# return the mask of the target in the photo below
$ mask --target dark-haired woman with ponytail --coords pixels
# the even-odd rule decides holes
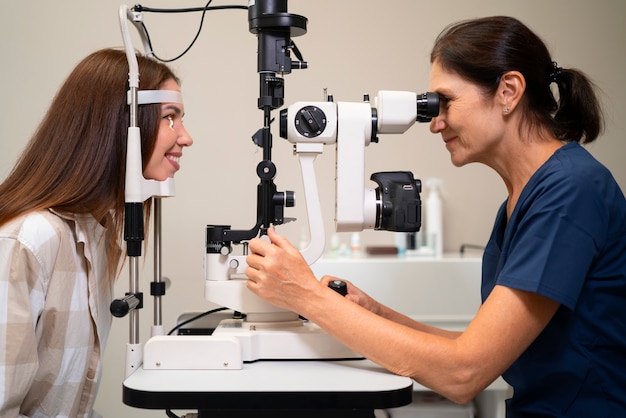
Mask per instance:
[[[581,145],[595,141],[603,129],[601,106],[591,80],[579,70],[560,66],[548,51],[543,41],[519,20],[498,16],[460,22],[445,29],[436,40],[431,56],[430,90],[440,95],[440,115],[432,119],[430,130],[440,135],[455,167],[479,162],[491,168],[504,180],[509,196],[499,209],[483,258],[482,307],[464,332],[452,332],[421,324],[381,304],[348,282],[348,296],[343,298],[327,288],[330,276],[317,281],[297,250],[273,229],[268,232],[271,243],[261,240],[250,241],[248,288],[270,302],[303,315],[361,354],[396,373],[409,377],[456,402],[467,403],[501,375],[513,388],[513,397],[506,402],[507,418],[548,417],[626,417],[626,200],[612,174]]]

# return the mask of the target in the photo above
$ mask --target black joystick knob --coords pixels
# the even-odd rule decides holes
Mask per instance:
[[[137,293],[135,294],[131,293],[127,293],[125,297],[121,299],[115,299],[110,305],[110,311],[113,316],[120,318],[126,316],[131,310],[135,309],[139,309],[143,307],[143,293]]]
[[[340,294],[340,295],[345,296],[347,295],[347,286],[345,282],[341,280],[334,280],[330,282],[329,282],[328,286],[333,290]]]

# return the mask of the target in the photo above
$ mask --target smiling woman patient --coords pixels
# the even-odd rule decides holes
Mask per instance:
[[[114,280],[118,273],[124,214],[124,186],[127,132],[129,123],[129,110],[126,101],[128,86],[128,63],[124,51],[105,49],[91,54],[77,65],[58,92],[43,120],[13,170],[0,186],[0,334],[0,416],[94,417],[93,406],[102,371],[102,361],[111,323],[109,308]],[[140,106],[138,116],[142,139],[143,174],[147,179],[164,180],[178,172],[183,148],[192,145],[192,140],[182,124],[184,109],[181,103],[160,103]],[[160,89],[180,91],[179,80],[167,66],[138,55],[141,87],[146,90]]]

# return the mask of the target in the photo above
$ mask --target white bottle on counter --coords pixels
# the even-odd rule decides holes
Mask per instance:
[[[426,244],[432,249],[434,257],[439,258],[443,256],[443,222],[442,217],[443,213],[442,208],[442,203],[440,194],[441,180],[437,178],[431,178],[426,181],[426,185],[428,189],[428,196],[426,200]]]
[[[353,258],[359,258],[362,256],[362,252],[360,234],[357,232],[353,232],[351,236],[351,246],[350,246]]]
[[[404,232],[396,232],[395,231],[394,236],[395,245],[397,249],[397,253],[398,257],[404,257],[406,254],[408,238],[408,234]]]

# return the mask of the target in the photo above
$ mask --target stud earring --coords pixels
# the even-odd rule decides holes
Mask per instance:
[[[505,107],[503,110],[503,112],[506,116],[507,115],[511,112],[510,111],[509,107]]]

